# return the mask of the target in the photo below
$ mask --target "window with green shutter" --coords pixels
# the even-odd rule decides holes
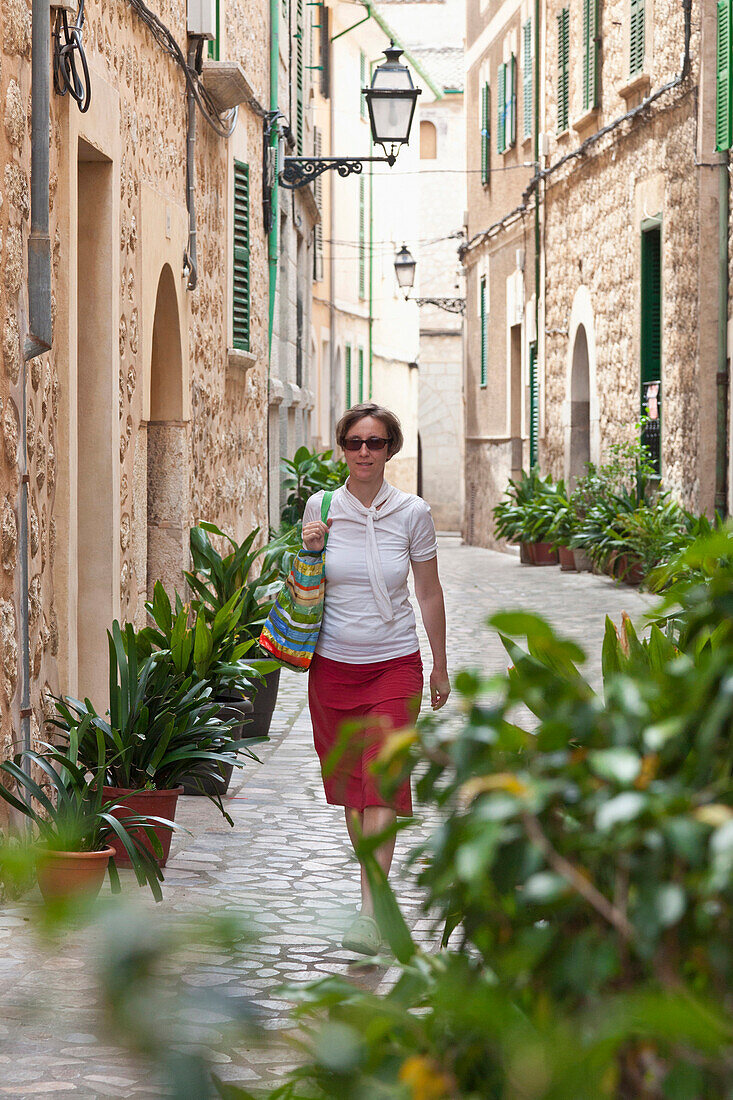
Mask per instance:
[[[214,60],[220,60],[221,49],[220,44],[220,10],[221,0],[216,0],[215,19],[215,38],[207,42],[207,54],[209,59]]]
[[[506,65],[505,96],[505,139],[507,148],[513,147],[516,142],[517,97],[516,92],[516,57],[512,54],[509,61]]]
[[[366,184],[364,176],[359,175],[359,215],[358,236],[358,294],[360,299],[364,299],[366,295],[366,250],[365,246],[366,228],[366,204],[365,200]]]
[[[598,106],[598,80],[600,40],[598,33],[598,0],[583,0],[583,111],[589,111]]]
[[[368,86],[368,73],[367,58],[365,53],[361,50],[360,55],[360,118],[367,119],[368,115],[366,99],[363,93],[362,89]]]
[[[345,347],[345,387],[346,409],[350,408],[352,404],[351,369],[352,348],[348,343]]]
[[[645,52],[645,0],[630,0],[630,76],[633,77],[642,73],[644,68]]]
[[[525,140],[531,137],[533,133],[533,58],[532,21],[530,17],[523,25],[523,136]]]
[[[504,153],[507,147],[506,140],[506,64],[499,64],[497,79],[497,148],[499,153]]]
[[[661,431],[662,333],[662,307],[663,299],[662,276],[662,247],[661,226],[658,221],[651,221],[642,226],[641,247],[641,357],[640,370],[642,415],[645,419],[643,438],[657,473],[661,474]]]
[[[530,467],[536,466],[538,459],[539,419],[539,386],[537,356],[537,344],[535,340],[530,344],[529,351],[530,402]]]
[[[490,182],[490,86],[486,81],[481,88],[481,182],[486,187]]]
[[[233,245],[233,345],[236,349],[248,351],[250,346],[250,238],[249,215],[249,177],[247,164],[234,160]]]
[[[718,0],[717,9],[717,58],[716,73],[717,77],[716,96],[716,147],[718,151],[729,150],[733,142],[733,106],[731,72],[733,56],[731,37],[731,28],[733,21],[733,0]]]
[[[564,8],[557,14],[558,49],[557,124],[557,129],[559,133],[566,131],[569,125],[569,8]]]
[[[487,385],[488,377],[488,298],[487,277],[483,276],[480,282],[480,384],[483,388]]]
[[[297,0],[296,15],[296,30],[295,34],[296,54],[296,150],[298,156],[304,155],[304,134],[305,110],[304,87],[305,65],[304,51],[305,45],[304,0]]]
[[[358,399],[361,404],[364,400],[364,350],[361,346],[358,350]]]

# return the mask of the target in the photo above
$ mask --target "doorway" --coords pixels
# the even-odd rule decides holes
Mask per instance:
[[[583,325],[578,325],[573,350],[570,391],[570,436],[569,477],[571,486],[587,472],[587,465],[590,461],[590,381],[588,344],[586,330]]]

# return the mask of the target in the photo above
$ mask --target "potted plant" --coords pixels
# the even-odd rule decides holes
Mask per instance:
[[[258,639],[281,582],[280,571],[275,562],[266,558],[259,573],[254,573],[255,561],[267,551],[267,546],[252,550],[260,530],[256,527],[240,544],[213,524],[202,522],[190,531],[190,548],[193,569],[184,573],[192,591],[201,599],[205,622],[212,623],[225,607],[234,600],[238,615],[234,636],[235,643],[252,642],[250,665],[255,665],[257,660],[268,660],[268,668],[258,677],[251,677],[239,683],[232,681],[220,697],[229,706],[240,707],[245,696],[252,701],[246,735],[259,740],[268,736],[279,688],[280,668],[259,648]],[[222,557],[210,540],[211,533],[225,540],[232,546],[230,552]]]
[[[37,833],[36,864],[38,884],[45,899],[64,898],[82,894],[91,898],[96,897],[107,872],[114,893],[120,889],[116,863],[118,851],[124,851],[140,885],[148,884],[156,900],[160,900],[162,875],[155,857],[162,854],[159,832],[170,834],[175,827],[172,821],[143,814],[128,814],[124,821],[119,819],[119,812],[126,809],[121,802],[104,794],[104,744],[97,738],[97,766],[91,774],[75,754],[73,746],[66,752],[45,744],[43,753],[28,750],[0,764],[0,771],[12,781],[12,791],[0,783],[0,798],[34,824]],[[91,715],[78,726],[83,739],[90,733]],[[41,773],[39,783],[22,766],[24,761]]]
[[[169,660],[178,676],[208,682],[213,699],[219,708],[218,720],[227,722],[231,743],[250,744],[266,739],[248,729],[253,706],[249,698],[242,698],[242,691],[263,679],[276,665],[270,658],[244,660],[246,654],[255,650],[256,644],[252,638],[241,639],[238,629],[246,603],[241,591],[236,591],[209,621],[203,600],[185,605],[177,593],[174,608],[161,582],[156,582],[152,601],[145,605],[154,624],[137,632],[135,638],[139,657],[144,658],[157,651],[160,662]],[[182,778],[185,793],[225,794],[231,777],[234,763],[228,762],[221,767],[221,776],[199,764]],[[247,746],[247,756],[256,758]]]
[[[118,818],[139,814],[173,820],[178,798],[182,791],[181,778],[197,766],[206,776],[220,776],[223,765],[239,763],[238,755],[250,753],[243,742],[231,737],[232,722],[221,721],[210,682],[179,671],[188,664],[187,650],[194,654],[195,639],[182,631],[180,639],[176,636],[174,651],[156,651],[139,660],[136,634],[131,624],[126,624],[124,633],[116,620],[109,635],[110,697],[108,717],[101,716],[88,699],[81,701],[66,697],[55,698],[56,716],[51,720],[70,749],[77,746],[79,763],[91,771],[103,768],[106,797],[122,804],[114,810]],[[158,833],[162,849],[161,866],[166,862],[170,846],[170,829]],[[127,851],[113,839],[118,862],[127,863]],[[210,795],[229,824],[233,824],[216,793]],[[103,763],[99,765],[99,739],[104,749]]]
[[[310,451],[306,446],[302,446],[296,451],[292,460],[283,460],[282,467],[286,476],[283,481],[283,487],[288,493],[281,515],[281,520],[284,524],[295,525],[302,519],[306,503],[310,496],[321,490],[334,490],[343,485],[348,477],[348,468],[344,460],[334,459],[332,449],[322,452]]]

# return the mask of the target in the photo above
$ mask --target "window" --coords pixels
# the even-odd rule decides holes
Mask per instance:
[[[234,165],[233,243],[233,345],[236,349],[248,351],[250,343],[250,252],[249,229],[249,178],[247,165],[235,160]]]
[[[420,121],[420,159],[436,159],[437,153],[437,135],[435,125],[429,121]]]
[[[488,293],[487,280],[486,276],[482,276],[480,283],[480,383],[481,387],[486,387],[488,379]]]
[[[366,99],[362,90],[368,85],[368,68],[366,54],[362,50],[360,53],[360,117],[366,120],[368,117],[368,113]]]
[[[364,399],[364,350],[361,346],[358,350],[358,398],[360,403],[363,403]]]
[[[319,54],[320,82],[320,93],[326,99],[330,97],[330,10],[324,3],[319,3],[318,8]]]
[[[534,340],[529,347],[530,408],[530,467],[536,466],[538,459],[539,419],[539,385],[537,359],[537,344]]]
[[[216,0],[215,25],[215,38],[207,42],[207,54],[209,59],[214,60],[220,60],[220,5],[221,0]]]
[[[587,112],[598,106],[598,84],[599,52],[600,42],[598,34],[598,0],[583,0],[583,109]]]
[[[630,0],[630,76],[633,77],[642,73],[644,68],[645,50],[645,0]]]
[[[661,474],[661,418],[660,414],[662,369],[662,271],[661,224],[655,220],[642,224],[641,251],[641,408],[645,422],[643,430],[643,441],[648,449],[657,474]]]
[[[532,21],[530,17],[523,25],[523,136],[525,140],[532,137],[533,130],[533,60]]]
[[[558,110],[557,127],[558,133],[562,133],[568,129],[569,123],[569,8],[564,8],[557,14],[558,42],[558,85],[557,92]]]
[[[297,0],[296,15],[296,30],[295,34],[296,52],[296,150],[298,156],[304,155],[304,119],[305,110],[304,87],[305,62],[304,55],[305,42],[304,13],[304,0]]]
[[[497,145],[499,153],[504,153],[515,144],[516,96],[516,58],[512,54],[509,61],[500,65],[498,72],[498,126]]]
[[[733,57],[731,43],[731,25],[733,21],[733,0],[718,0],[717,11],[717,63],[716,67],[717,79],[716,104],[716,148],[720,151],[729,149],[733,143],[733,128],[732,124],[733,104],[731,93],[731,65]]]
[[[491,117],[490,110],[490,87],[487,81],[483,83],[481,91],[481,182],[486,187],[490,182],[490,121]]]
[[[352,404],[351,379],[351,368],[352,348],[348,343],[345,347],[345,385],[346,409],[350,408]]]
[[[359,206],[358,249],[358,294],[360,299],[364,299],[366,295],[366,249],[365,245],[366,227],[366,204],[365,200],[366,184],[364,176],[359,175]]]

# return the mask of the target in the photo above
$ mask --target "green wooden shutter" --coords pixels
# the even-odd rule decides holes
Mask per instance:
[[[364,349],[360,347],[358,350],[358,386],[359,402],[363,404],[364,398]]]
[[[488,185],[490,181],[490,88],[487,81],[482,87],[481,96],[481,180],[483,185]]]
[[[531,138],[533,131],[533,62],[532,21],[530,17],[523,25],[523,61],[524,65],[523,76],[523,139]]]
[[[305,43],[304,18],[304,0],[297,0],[296,15],[296,31],[295,35],[296,51],[296,152],[300,156],[304,155],[304,76],[305,70],[304,47]]]
[[[487,281],[485,275],[480,282],[480,384],[482,387],[487,385],[488,375],[488,364],[487,360],[488,352],[488,322],[487,299]]]
[[[499,64],[497,86],[498,84],[497,105],[497,148],[499,153],[504,153],[506,149],[506,64]]]
[[[220,40],[220,8],[221,0],[216,0],[215,23],[216,23],[215,38],[207,42],[207,54],[210,60],[220,60],[221,49]]]
[[[634,76],[643,72],[645,55],[645,0],[630,0],[630,76]]]
[[[363,175],[359,175],[359,215],[358,238],[358,294],[360,299],[364,299],[366,295],[366,251],[365,246],[366,224],[365,201],[365,180]]]
[[[351,379],[351,361],[352,351],[351,346],[347,344],[345,348],[345,383],[346,409],[350,408],[352,404]]]
[[[558,42],[558,89],[557,94],[558,110],[557,129],[560,134],[568,129],[569,121],[569,8],[564,8],[557,14]]]
[[[505,134],[507,147],[513,147],[516,141],[516,58],[513,53],[507,65],[505,119]]]
[[[716,116],[716,147],[719,151],[728,150],[733,142],[733,128],[732,124],[733,108],[731,72],[732,62],[731,28],[733,12],[733,0],[718,0],[717,11],[717,67]]]
[[[661,227],[656,225],[642,232],[641,272],[641,374],[642,383],[661,379],[662,318]]]
[[[598,106],[598,74],[599,50],[600,44],[598,34],[598,0],[583,0],[583,109],[588,111]]]
[[[362,91],[368,85],[367,64],[367,58],[365,53],[361,50],[360,55],[360,117],[367,120],[368,114],[366,99]]]
[[[249,212],[249,177],[247,165],[235,160],[234,165],[233,245],[233,346],[240,350],[249,350],[250,342],[250,241]]]
[[[538,461],[539,417],[539,384],[537,364],[537,344],[534,340],[530,345],[529,354],[530,398],[530,467],[536,466]]]

